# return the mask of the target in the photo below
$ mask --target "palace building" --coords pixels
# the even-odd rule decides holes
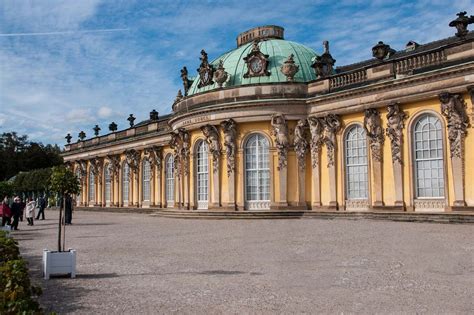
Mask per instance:
[[[195,210],[250,211],[254,210],[363,211],[450,212],[474,209],[474,34],[468,31],[468,25],[474,22],[474,17],[462,12],[448,25],[455,27],[452,37],[424,44],[409,41],[404,49],[396,51],[386,43],[380,42],[372,47],[373,59],[339,67],[331,55],[328,42],[323,42],[323,51],[319,53],[301,44],[284,39],[284,28],[277,26],[256,27],[238,35],[236,48],[217,57],[209,58],[204,49],[200,53],[200,67],[194,75],[185,67],[180,71],[184,89],[179,90],[170,115],[160,116],[153,109],[148,120],[135,124],[133,114],[128,119],[131,127],[119,131],[115,123],[110,124],[108,134],[99,135],[99,125],[94,128],[95,136],[88,139],[82,131],[78,141],[72,143],[70,134],[62,157],[82,181],[82,193],[76,197],[79,207],[145,208]]]

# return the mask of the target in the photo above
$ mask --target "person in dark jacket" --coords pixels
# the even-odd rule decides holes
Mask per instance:
[[[21,201],[19,197],[15,197],[11,209],[12,214],[13,218],[13,221],[11,225],[11,229],[14,230],[18,230],[19,218],[20,218],[22,209],[21,208]]]
[[[11,224],[11,209],[10,209],[7,196],[5,196],[0,209],[0,213],[2,220],[2,226],[9,225]]]
[[[68,194],[67,194],[65,199],[65,224],[72,224],[72,216],[73,206],[72,197]]]
[[[36,220],[39,220],[41,214],[42,218],[41,220],[45,220],[45,216],[44,212],[46,205],[46,201],[44,197],[42,196],[40,196],[38,200],[38,202],[37,206],[39,209],[38,213],[36,217]]]
[[[26,202],[22,200],[24,199],[19,198],[20,200],[20,215],[19,217],[20,221],[23,221],[24,213],[26,206]]]

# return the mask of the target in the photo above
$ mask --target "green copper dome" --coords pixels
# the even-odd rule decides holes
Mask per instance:
[[[258,43],[260,50],[263,54],[269,55],[268,60],[268,66],[267,70],[271,73],[269,76],[263,76],[244,78],[244,75],[247,71],[247,65],[244,59],[252,50],[252,42],[245,43],[236,49],[228,52],[210,62],[216,70],[220,60],[223,60],[223,64],[226,72],[231,76],[223,87],[233,87],[250,84],[259,84],[287,82],[286,76],[282,73],[280,69],[282,65],[287,59],[290,54],[294,55],[294,63],[299,66],[299,70],[294,77],[294,82],[307,82],[316,79],[316,75],[314,70],[311,66],[313,60],[317,55],[313,50],[301,44],[281,39],[268,39]],[[199,80],[199,76],[196,76],[193,83],[188,91],[188,95],[214,90],[218,88],[217,83],[198,88]]]

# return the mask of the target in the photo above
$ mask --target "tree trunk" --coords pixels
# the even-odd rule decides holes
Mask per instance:
[[[63,202],[61,205],[60,203],[59,214],[59,218],[58,235],[58,251],[61,252],[62,239],[62,217],[64,204],[64,196],[63,198]]]
[[[66,199],[64,195],[63,199],[64,211],[62,217],[62,221],[61,221],[63,226],[62,227],[62,251],[65,251],[65,229],[66,231],[65,222],[65,215]]]

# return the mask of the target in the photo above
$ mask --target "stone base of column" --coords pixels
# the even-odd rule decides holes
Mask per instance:
[[[374,206],[370,208],[370,210],[377,211],[399,211],[401,212],[405,211],[405,206],[403,205],[396,205],[392,206]]]
[[[373,205],[375,207],[382,207],[384,206],[384,202],[382,201],[375,201]]]
[[[321,202],[313,202],[311,205],[311,210],[316,211],[318,211],[321,207],[322,206]]]
[[[454,207],[465,207],[467,205],[465,201],[463,200],[455,200],[453,204]]]
[[[236,211],[237,209],[237,207],[235,203],[225,203],[227,204],[223,204],[222,209],[226,211]]]
[[[307,210],[308,208],[308,204],[305,202],[297,202],[295,203],[290,205],[291,210],[292,209],[303,210]]]
[[[288,210],[289,207],[287,202],[276,202],[270,205],[270,210]]]

